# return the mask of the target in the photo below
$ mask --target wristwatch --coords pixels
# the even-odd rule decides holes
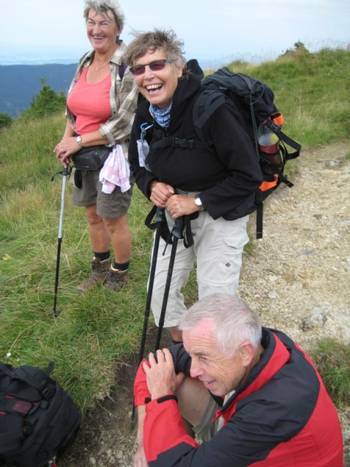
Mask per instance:
[[[194,199],[195,205],[200,209],[198,210],[203,211],[204,207],[203,209],[203,205],[202,202],[199,196],[196,196]]]
[[[81,148],[82,146],[82,138],[79,134],[75,139],[77,143]]]

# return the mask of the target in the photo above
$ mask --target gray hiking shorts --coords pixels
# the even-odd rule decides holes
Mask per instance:
[[[81,171],[81,188],[78,188],[75,183],[73,194],[73,203],[77,206],[88,207],[96,204],[96,212],[100,217],[114,219],[124,216],[127,212],[131,203],[132,191],[132,187],[126,192],[122,193],[118,187],[110,194],[102,193],[102,185],[99,179],[99,170],[95,171]]]
[[[220,428],[220,424],[219,420],[215,419],[216,412],[219,408],[219,406],[215,400],[211,397],[209,400],[208,405],[199,424],[193,427],[194,434],[197,441],[201,443],[209,441],[217,432]]]

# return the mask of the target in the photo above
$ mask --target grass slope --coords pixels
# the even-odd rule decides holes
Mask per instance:
[[[83,296],[76,295],[75,287],[88,273],[91,253],[83,210],[73,208],[71,201],[71,183],[67,186],[59,295],[60,316],[56,319],[51,316],[55,270],[58,219],[60,203],[61,177],[51,178],[60,168],[56,162],[52,150],[61,136],[64,126],[63,113],[40,120],[17,120],[10,128],[0,132],[0,196],[1,206],[0,229],[0,360],[16,365],[25,364],[44,366],[50,361],[56,362],[54,376],[72,395],[84,411],[95,404],[96,400],[108,394],[118,362],[137,350],[142,326],[151,239],[151,233],[142,222],[151,206],[135,187],[130,214],[130,223],[133,234],[133,251],[129,285],[117,294],[98,287]],[[287,119],[286,131],[304,145],[310,146],[327,143],[348,136],[350,128],[349,80],[350,52],[329,50],[314,54],[306,54],[301,57],[286,58],[252,68],[231,66],[236,71],[244,71],[266,81],[275,90],[277,103]],[[192,284],[187,290],[187,296],[195,299],[195,289]]]

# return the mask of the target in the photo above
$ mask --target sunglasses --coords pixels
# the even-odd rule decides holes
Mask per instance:
[[[168,64],[173,63],[174,60],[166,59],[159,59],[161,60],[156,60],[151,62],[147,64],[134,65],[129,68],[131,73],[135,76],[139,76],[145,73],[146,67],[148,67],[152,71],[159,71],[163,69],[164,69],[165,65]]]

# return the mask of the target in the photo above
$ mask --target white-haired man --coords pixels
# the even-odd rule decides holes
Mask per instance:
[[[177,344],[168,349],[159,350],[140,365],[134,386],[135,402],[139,415],[138,438],[139,447],[134,459],[134,467],[241,467],[245,466],[274,467],[343,467],[343,449],[341,429],[336,410],[317,371],[304,351],[282,332],[262,328],[256,315],[239,298],[226,295],[216,294],[199,301],[191,307],[182,319],[183,344]]]

